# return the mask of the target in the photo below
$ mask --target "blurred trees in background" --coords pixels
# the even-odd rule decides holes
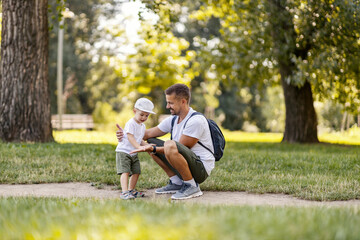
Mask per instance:
[[[284,142],[317,142],[317,128],[329,130],[342,130],[360,121],[360,101],[359,97],[360,81],[360,29],[360,0],[319,1],[261,0],[248,1],[206,0],[197,1],[183,0],[154,1],[88,0],[78,0],[66,1],[64,6],[57,0],[49,0],[48,6],[50,29],[37,29],[30,19],[38,13],[29,10],[15,16],[10,24],[7,9],[3,7],[1,83],[1,138],[12,140],[14,135],[22,137],[18,140],[32,141],[30,137],[41,135],[41,141],[52,140],[49,125],[48,106],[51,105],[51,113],[57,113],[56,94],[56,61],[59,18],[64,17],[64,90],[63,100],[66,104],[66,113],[83,113],[92,114],[96,122],[108,126],[117,122],[123,125],[132,115],[131,111],[136,98],[145,96],[154,101],[157,114],[151,118],[150,125],[155,125],[160,114],[167,113],[163,90],[177,82],[185,83],[191,87],[193,95],[191,105],[197,110],[222,123],[223,127],[232,130],[263,131],[284,131]],[[16,44],[9,48],[11,42],[36,48],[24,62],[26,50],[21,58],[16,51]],[[11,112],[25,128],[19,127],[19,133],[9,133],[10,124],[15,118],[9,118]],[[16,35],[10,35],[15,22],[27,29]],[[6,37],[18,37],[28,30],[32,32],[30,38],[11,41]],[[49,59],[44,60],[44,46],[48,46],[48,32],[50,37],[49,44]],[[35,122],[42,123],[44,128],[35,130]],[[42,76],[34,80],[30,75],[36,72]],[[20,94],[25,102],[21,103],[15,93]],[[23,108],[27,103],[38,108]],[[13,67],[14,57],[19,67]],[[49,79],[50,101],[47,93]],[[4,7],[11,1],[2,1]],[[15,82],[22,78],[24,82]],[[30,39],[32,44],[25,42]],[[29,67],[23,68],[22,63]]]
[[[140,8],[139,16],[142,20],[137,41],[130,40],[126,28],[128,19],[118,19],[118,15],[125,15],[130,7],[139,3],[135,1],[99,0],[72,0],[65,4],[75,16],[65,20],[65,89],[68,113],[92,113],[97,122],[110,123],[130,118],[133,103],[139,96],[146,96],[155,102],[157,113],[166,113],[163,90],[175,82],[187,83],[192,89],[192,107],[221,122],[222,126],[230,130],[267,131],[285,131],[284,140],[291,142],[316,142],[318,122],[323,129],[338,129],[356,121],[355,117],[359,112],[359,52],[360,48],[359,21],[359,1],[287,1],[283,0],[261,1],[205,1],[174,0],[164,1],[144,1],[145,5]],[[52,112],[56,112],[55,86],[57,33],[55,23],[50,40],[50,72],[52,99]],[[158,115],[152,118],[152,126],[156,122]],[[346,118],[341,114],[347,112]]]
[[[222,81],[227,86],[237,85],[248,90],[255,86],[258,90],[276,84],[281,84],[284,92],[286,111],[284,141],[293,142],[317,142],[317,119],[313,104],[314,100],[313,93],[318,100],[331,99],[343,104],[348,112],[357,113],[359,104],[359,67],[357,63],[359,59],[359,1],[290,1],[281,0],[265,1],[219,1],[200,1],[198,9],[189,14],[190,18],[194,18],[201,22],[206,22],[215,17],[220,19],[221,26],[219,31],[221,36],[215,36],[211,39],[198,38],[198,44],[203,46],[202,51],[198,55],[208,72],[213,73],[204,81]],[[169,7],[161,1],[149,1],[148,5],[158,11],[167,7],[171,19],[177,19],[171,17],[177,8],[188,8],[188,1],[168,1]],[[261,115],[255,113],[257,119],[261,119]],[[256,100],[261,103],[261,96]],[[160,24],[167,24],[166,20]],[[251,109],[256,113],[256,108]],[[250,95],[256,99],[256,95]]]
[[[111,92],[112,71],[108,65],[103,63],[101,59],[104,55],[108,58],[114,55],[113,49],[107,49],[106,46],[101,46],[100,40],[107,38],[115,43],[116,34],[110,32],[103,26],[99,26],[100,19],[112,19],[119,11],[115,0],[74,0],[65,2],[65,7],[70,14],[64,15],[64,41],[63,54],[64,58],[63,62],[64,68],[64,101],[66,104],[66,113],[84,113],[91,114],[94,109],[94,99],[89,88],[86,83],[91,76],[93,67],[98,70],[98,80],[102,80],[107,87],[103,94],[107,96],[116,96],[116,93]],[[57,56],[59,22],[57,18],[59,4],[57,0],[49,0],[50,22],[52,24],[50,32],[49,71],[52,113],[57,113],[56,92]],[[119,81],[118,77],[115,81]],[[98,64],[95,64],[96,60]]]

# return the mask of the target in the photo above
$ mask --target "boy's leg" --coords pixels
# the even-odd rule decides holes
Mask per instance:
[[[141,168],[139,159],[137,155],[133,155],[135,156],[131,156],[132,161],[131,162],[131,175],[129,185],[129,190],[131,190],[135,189],[139,176],[141,173]]]
[[[145,195],[144,193],[136,191],[135,188],[139,177],[141,172],[140,162],[138,157],[139,156],[135,155],[133,157],[132,155],[131,171],[131,175],[129,185],[129,192],[132,196],[136,198],[140,197],[144,197]]]
[[[122,192],[124,192],[128,191],[128,181],[129,179],[131,162],[132,160],[130,155],[123,152],[117,152],[116,155],[116,162],[117,174],[122,176],[120,178],[121,189],[122,187]]]
[[[140,174],[132,174],[130,178],[129,186],[129,190],[131,190],[135,189],[138,179]]]
[[[122,192],[127,192],[128,190],[128,185],[129,173],[122,173],[120,178],[121,188],[122,188]]]

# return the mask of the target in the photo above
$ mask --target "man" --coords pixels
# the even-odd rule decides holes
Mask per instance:
[[[200,189],[199,184],[206,180],[215,166],[215,159],[212,153],[198,143],[199,141],[208,148],[214,152],[210,131],[207,121],[202,115],[195,115],[189,118],[195,111],[189,106],[191,97],[189,88],[183,84],[176,84],[171,86],[165,91],[167,104],[165,108],[169,109],[172,116],[167,118],[157,126],[146,130],[144,139],[155,145],[148,145],[143,149],[137,149],[131,153],[142,152],[149,152],[152,157],[155,161],[165,172],[170,177],[169,184],[161,188],[156,189],[155,193],[160,194],[173,194],[171,199],[186,199],[203,195]],[[155,138],[170,132],[172,135],[172,140],[164,141]],[[117,136],[120,142],[123,134],[121,130],[117,130]]]

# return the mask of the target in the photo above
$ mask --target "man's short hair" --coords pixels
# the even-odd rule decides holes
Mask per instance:
[[[184,84],[174,84],[165,90],[165,94],[167,95],[171,95],[171,94],[175,93],[176,98],[182,98],[186,99],[189,104],[190,102],[191,96],[190,89]]]

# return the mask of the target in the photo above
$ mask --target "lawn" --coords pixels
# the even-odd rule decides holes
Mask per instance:
[[[260,239],[348,239],[359,239],[360,233],[360,213],[358,208],[342,208],[310,207],[306,208],[286,207],[208,206],[182,203],[182,202],[159,204],[141,201],[132,201],[79,199],[27,198],[0,198],[0,236],[4,239],[137,239],[205,240]]]
[[[261,207],[239,206],[209,206],[177,202],[158,203],[142,201],[134,201],[82,199],[44,198],[0,198],[0,235],[2,239],[357,239],[360,234],[360,213],[358,207]],[[208,180],[200,186],[204,190],[235,191],[282,193],[289,194],[303,199],[329,201],[334,200],[360,199],[360,151],[358,135],[351,136],[340,134],[336,140],[333,135],[328,136],[328,142],[339,142],[341,137],[342,144],[350,143],[354,146],[344,145],[324,144],[308,145],[279,143],[281,134],[225,133],[228,141],[223,159],[219,162]],[[80,131],[54,132],[57,143],[36,144],[26,143],[0,143],[0,183],[88,182],[119,186],[118,177],[115,173],[115,135],[107,133]],[[147,154],[141,153],[142,173],[138,185],[140,189],[154,188],[165,184],[167,180],[164,173],[153,162]]]
[[[218,162],[209,179],[200,186],[204,190],[235,191],[244,191],[256,193],[280,193],[289,194],[303,199],[316,200],[337,200],[360,199],[360,146],[325,144],[306,145],[302,144],[287,144],[276,142],[242,142],[228,141],[226,147],[224,157]],[[0,143],[0,183],[35,183],[58,182],[92,182],[100,184],[119,185],[119,180],[115,172],[115,145],[109,144],[108,135],[95,132],[68,131],[54,134],[60,143],[34,144],[16,144]],[[166,183],[167,179],[165,175],[146,153],[141,153],[142,174],[138,183],[138,188],[143,189],[159,187]],[[91,139],[95,137],[99,143],[65,143],[71,141],[83,142],[90,141],[96,142]],[[112,141],[117,141],[111,133]]]

